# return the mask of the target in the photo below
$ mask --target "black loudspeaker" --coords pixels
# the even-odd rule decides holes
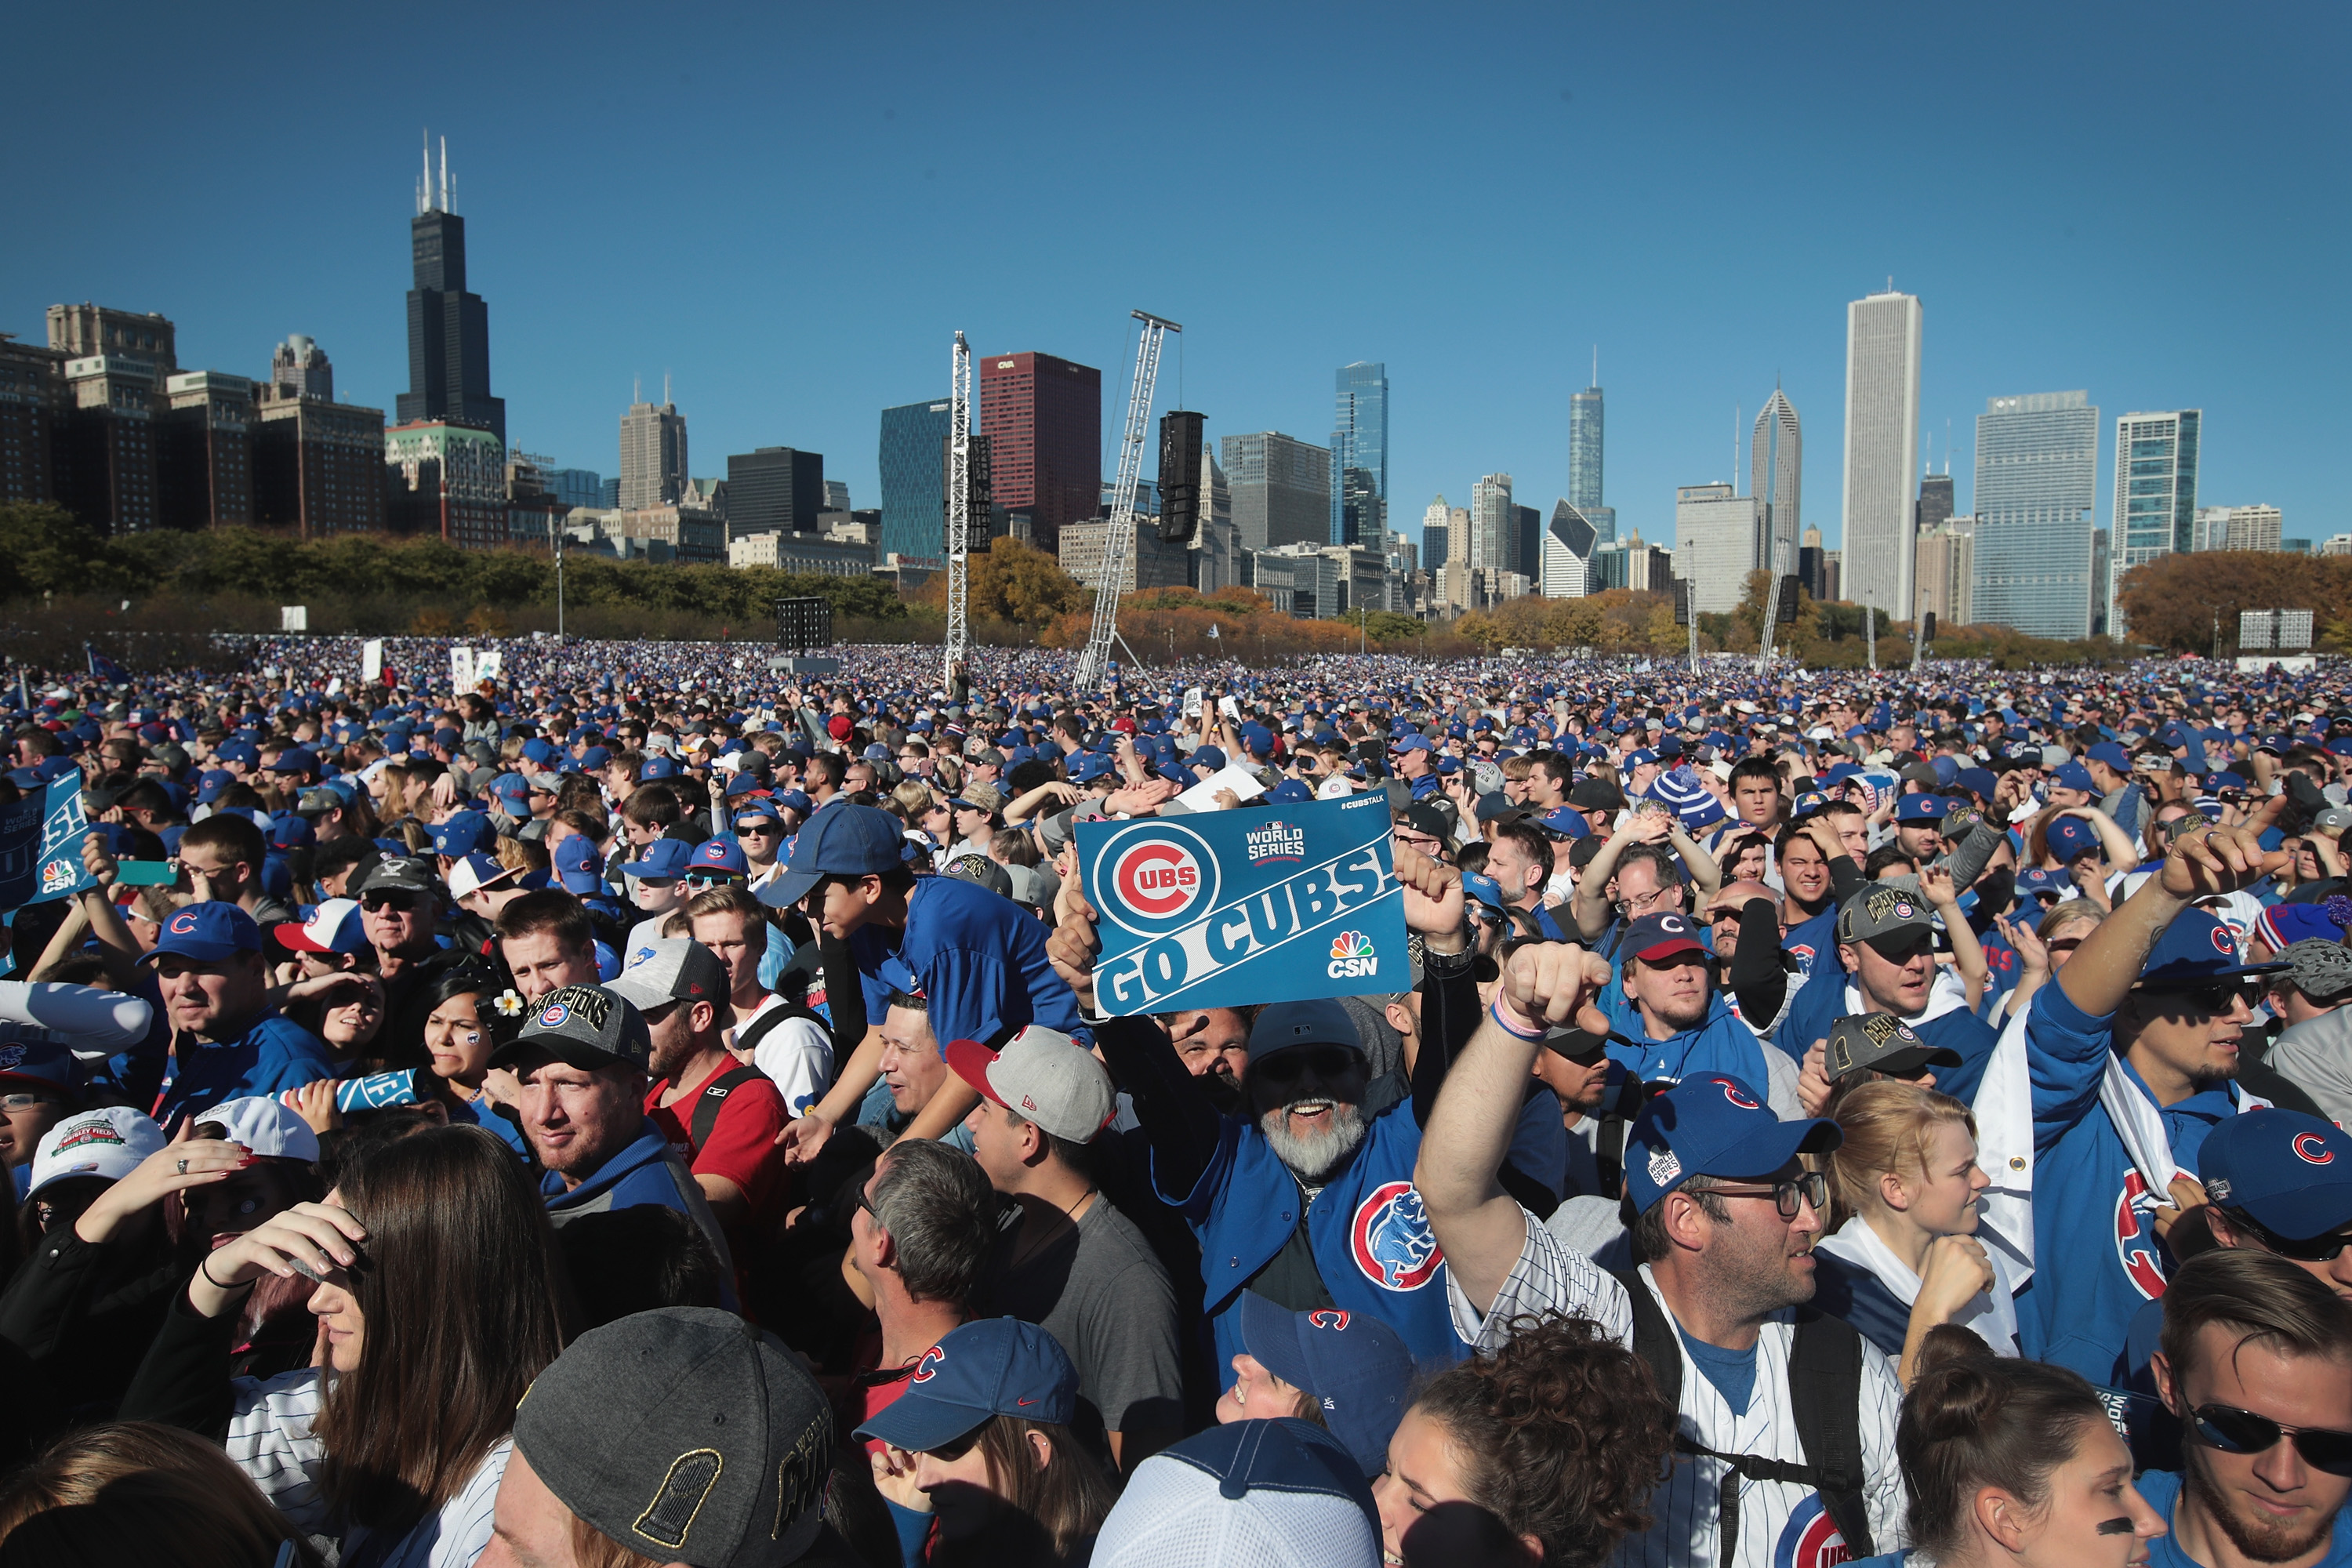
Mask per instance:
[[[829,646],[833,640],[831,629],[833,606],[831,601],[822,596],[782,598],[775,601],[778,646],[797,652]]]
[[[1675,625],[1685,626],[1691,624],[1691,611],[1688,581],[1675,578],[1673,582],[1673,590]]]
[[[1799,583],[1795,577],[1777,578],[1775,625],[1794,625],[1799,617]]]
[[[1159,538],[1165,542],[1189,542],[1198,527],[1204,416],[1196,412],[1172,411],[1161,417],[1158,480],[1160,505]]]
[[[1925,613],[1922,632],[1924,641],[1932,643],[1937,636],[1937,617],[1935,612],[1931,610]]]

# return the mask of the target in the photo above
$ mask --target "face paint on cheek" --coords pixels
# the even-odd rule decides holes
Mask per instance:
[[[2096,1526],[2094,1533],[2102,1536],[2129,1535],[2135,1531],[2134,1522],[2126,1517],[2104,1521]]]

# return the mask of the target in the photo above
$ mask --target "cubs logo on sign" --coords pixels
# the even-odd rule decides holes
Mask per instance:
[[[917,1384],[927,1383],[936,1376],[936,1366],[945,1359],[945,1352],[941,1347],[935,1344],[925,1352],[909,1381]]]
[[[2152,1215],[2144,1215],[2140,1205],[2150,1199],[2150,1189],[2137,1169],[2128,1172],[2114,1208],[2114,1230],[2118,1261],[2134,1289],[2145,1299],[2155,1300],[2162,1297],[2167,1283],[2156,1248],[2157,1239]]]
[[[1311,1327],[1343,1331],[1350,1320],[1350,1313],[1343,1310],[1319,1310],[1309,1312],[1307,1320]]]
[[[1819,1493],[1811,1495],[1792,1511],[1780,1534],[1774,1552],[1774,1568],[1832,1568],[1853,1562],[1852,1552],[1826,1510]]]
[[[1356,1209],[1349,1229],[1350,1248],[1360,1271],[1378,1287],[1397,1291],[1415,1290],[1428,1284],[1442,1268],[1444,1259],[1420,1196],[1409,1180],[1386,1183],[1371,1192]]]
[[[2332,1163],[2335,1156],[2326,1147],[2323,1135],[2314,1132],[2302,1132],[2294,1137],[2291,1146],[2294,1154],[2300,1159],[2314,1165],[2325,1165]]]
[[[1119,846],[1109,858],[1108,881],[1118,896],[1105,912],[1132,931],[1155,933],[1182,923],[1190,917],[1205,912],[1214,902],[1217,878],[1213,855],[1194,836],[1181,829],[1159,828]]]

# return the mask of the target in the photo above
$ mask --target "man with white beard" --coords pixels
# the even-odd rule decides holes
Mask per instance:
[[[1444,1262],[1411,1178],[1421,1143],[1420,1121],[1433,1103],[1454,1041],[1467,1038],[1481,1015],[1463,923],[1460,874],[1409,851],[1398,856],[1409,927],[1425,935],[1422,1044],[1412,1065],[1410,1093],[1382,1110],[1367,1111],[1374,1071],[1354,1019],[1335,999],[1279,1003],[1264,1008],[1250,1030],[1239,1114],[1221,1115],[1161,1025],[1146,1016],[1096,1024],[1097,1041],[1116,1081],[1131,1095],[1159,1197],[1183,1215],[1200,1241],[1205,1310],[1212,1321],[1223,1382],[1241,1344],[1238,1305],[1244,1288],[1297,1312],[1335,1309],[1375,1317],[1397,1331],[1418,1360],[1440,1365],[1465,1353],[1447,1314]],[[1061,942],[1055,950],[1055,964],[1085,984],[1086,942]]]

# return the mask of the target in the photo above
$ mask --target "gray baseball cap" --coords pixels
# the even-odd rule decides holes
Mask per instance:
[[[2278,955],[2288,966],[2275,980],[2289,982],[2309,1000],[2324,1004],[2337,1001],[2352,991],[2352,948],[2323,937],[2300,940],[2281,950]]]
[[[586,1072],[619,1063],[645,1069],[649,1066],[650,1042],[647,1027],[636,1007],[614,991],[600,985],[575,984],[560,987],[537,1000],[514,1040],[499,1047],[489,1065],[507,1068],[521,1058],[544,1054]]]
[[[975,1040],[952,1040],[943,1048],[947,1065],[983,1097],[1041,1126],[1055,1136],[1078,1144],[1091,1142],[1112,1119],[1117,1101],[1108,1071],[1090,1051],[1068,1035],[1033,1024],[1019,1030],[998,1052]]]
[[[670,937],[651,942],[642,950],[646,955],[631,964],[605,988],[641,1013],[665,1007],[674,1001],[709,1001],[719,1010],[724,1022],[730,987],[725,965],[707,948],[688,937]]]
[[[943,874],[951,878],[967,880],[1009,900],[1013,895],[1013,885],[1005,868],[984,854],[958,855],[947,863]]]
[[[812,1377],[782,1344],[733,1313],[701,1308],[667,1308],[626,1317],[583,1333],[539,1375],[515,1410],[514,1446],[534,1473],[572,1513],[611,1539],[648,1558],[704,1568],[763,1568],[799,1562],[855,1561],[824,1521],[824,1501],[832,1457],[832,1413]]]
[[[1867,888],[1848,900],[1838,913],[1837,938],[1840,942],[1861,942],[1871,946],[1883,956],[1893,958],[1911,952],[1922,937],[1931,935],[1934,929],[1929,908],[1916,889],[1881,884]]]
[[[1958,1067],[1962,1059],[1955,1050],[1932,1045],[1901,1019],[1891,1014],[1867,1014],[1839,1018],[1832,1027],[1826,1045],[1826,1072],[1832,1082],[1854,1073],[1875,1072],[1895,1078],[1911,1079],[1929,1066]]]

